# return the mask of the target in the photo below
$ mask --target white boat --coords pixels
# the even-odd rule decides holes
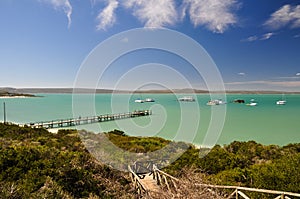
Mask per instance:
[[[191,96],[185,96],[180,98],[177,100],[182,101],[193,102],[196,100]]]
[[[278,105],[285,105],[286,103],[286,101],[284,100],[280,100],[275,103]]]
[[[143,101],[146,102],[155,102],[155,100],[151,98],[147,98]]]
[[[138,103],[144,103],[144,100],[140,99],[136,99],[135,102]]]
[[[284,96],[282,93],[282,99],[277,101],[276,104],[279,105],[285,105],[286,103],[286,99],[285,101]]]
[[[257,106],[257,103],[255,102],[251,102],[245,105],[252,106]]]
[[[250,103],[246,104],[248,106],[257,106],[258,103],[253,99],[251,99]]]
[[[220,99],[216,100],[211,100],[207,102],[207,105],[219,105],[226,104],[226,102]]]

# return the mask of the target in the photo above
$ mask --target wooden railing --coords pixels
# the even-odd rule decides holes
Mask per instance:
[[[278,195],[273,199],[290,199],[290,197],[300,197],[300,195],[299,193],[295,193],[279,191],[270,190],[262,189],[258,189],[245,187],[231,186],[210,185],[207,184],[195,184],[195,185],[209,188],[224,189],[231,189],[235,190],[227,197],[229,199],[235,197],[236,199],[240,198],[238,197],[240,196],[245,199],[249,199],[251,198],[241,191],[246,191],[253,192],[269,194]]]
[[[141,175],[146,175],[135,172],[142,170],[140,167],[148,171],[147,175],[153,175],[153,180],[155,180],[156,184],[162,188],[160,191],[167,189],[169,194],[173,195],[174,193],[178,192],[178,188],[181,184],[180,185],[180,180],[176,178],[165,172],[158,169],[156,165],[150,163],[145,166],[144,162],[143,164],[136,162],[135,165],[134,172],[130,165],[128,168],[130,172],[131,179],[134,184],[135,189],[137,189],[139,195],[145,194],[150,195],[151,190],[147,190],[147,189],[143,184],[141,179]],[[273,199],[283,199],[300,198],[300,193],[296,193],[280,191],[269,190],[235,186],[223,186],[219,185],[201,184],[194,184],[196,186],[207,188],[208,191],[215,192],[210,189],[218,189],[216,190],[224,189],[233,190],[229,196],[225,196],[229,199],[235,198],[236,199],[242,198],[245,199],[251,199],[245,192],[254,192],[262,194],[270,194],[275,195]],[[150,169],[152,164],[152,170]]]
[[[129,169],[131,179],[134,185],[134,187],[137,191],[139,195],[146,194],[148,194],[148,192],[144,186],[141,182],[140,177],[134,172],[130,166],[128,166],[128,171]]]
[[[162,186],[166,186],[169,192],[170,191],[171,191],[172,186],[177,192],[177,187],[176,182],[179,182],[179,179],[176,178],[160,170],[155,166],[157,165],[153,165],[153,177],[157,182],[158,185]]]
[[[152,112],[151,110],[136,110],[136,111],[124,113],[112,114],[107,114],[95,116],[87,117],[82,117],[66,119],[61,119],[49,121],[37,122],[31,122],[23,125],[29,126],[33,128],[44,128],[48,129],[57,128],[69,127],[88,124],[96,123],[105,122],[123,119],[139,117],[145,116],[149,116],[153,113]]]

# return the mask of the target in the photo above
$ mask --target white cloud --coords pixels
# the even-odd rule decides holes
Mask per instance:
[[[263,35],[262,36],[260,40],[266,40],[270,39],[273,35],[276,35],[274,33],[270,32],[271,33],[267,33]]]
[[[210,30],[217,33],[223,33],[229,26],[237,23],[237,18],[232,11],[232,8],[237,7],[238,5],[236,0],[183,0],[183,5],[184,9],[183,14],[184,15],[188,12],[190,16],[190,19],[194,25],[194,26],[203,25],[207,27]]]
[[[72,7],[69,1],[70,0],[41,0],[39,1],[45,2],[51,4],[54,8],[60,10],[58,9],[62,9],[66,15],[68,19],[68,28],[70,28],[72,20],[71,19],[72,11]]]
[[[238,73],[238,75],[243,76],[247,75],[243,72],[239,72],[241,73]]]
[[[294,20],[292,24],[292,27],[295,28],[300,28],[300,5],[298,5],[294,8],[294,12],[292,13]]]
[[[116,21],[116,16],[115,11],[118,7],[119,3],[117,0],[108,0],[108,5],[98,14],[97,19],[99,23],[98,24],[96,28],[98,29],[96,30],[105,30],[110,27],[113,26]]]
[[[271,14],[270,18],[264,23],[264,25],[272,29],[278,29],[288,26],[292,28],[300,28],[300,5],[294,6],[288,4],[283,6],[280,9],[275,12]]]
[[[262,35],[258,36],[257,35],[251,36],[245,39],[240,40],[243,42],[253,42],[259,40],[267,40],[271,38],[271,37],[275,35],[275,33],[271,32],[267,33],[266,33]]]
[[[98,22],[97,29],[100,30],[100,29],[104,30],[114,25],[116,21],[116,10],[120,5],[131,11],[133,15],[147,27],[155,28],[164,27],[176,24],[179,20],[179,16],[184,17],[187,13],[191,21],[196,27],[201,25],[206,27],[211,31],[221,33],[228,29],[230,25],[236,24],[238,20],[233,11],[233,8],[238,8],[238,0],[182,0],[182,3],[175,0],[121,0],[102,0],[108,5],[98,14],[97,18]],[[92,0],[93,5],[98,0]]]
[[[258,36],[254,35],[255,36],[251,36],[245,39],[240,40],[243,42],[251,42],[255,41],[259,39]]]
[[[296,76],[300,76],[300,73],[296,73]]]
[[[145,27],[157,28],[175,24],[178,18],[175,4],[175,0],[126,0],[123,5],[127,8],[133,9],[133,15],[137,17],[139,20],[145,24]]]

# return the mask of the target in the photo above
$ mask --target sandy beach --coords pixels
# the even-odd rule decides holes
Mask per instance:
[[[28,96],[0,96],[0,99],[8,99],[21,98],[31,98]]]

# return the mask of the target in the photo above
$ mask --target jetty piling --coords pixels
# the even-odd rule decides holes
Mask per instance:
[[[3,103],[3,117],[4,125],[6,122],[6,105],[4,101]]]
[[[62,119],[49,121],[37,122],[33,122],[24,124],[33,128],[47,128],[45,129],[59,128],[70,127],[80,125],[96,123],[103,122],[118,120],[122,119],[139,117],[152,115],[152,111],[150,110],[136,110],[136,111],[124,113],[112,114],[107,114],[95,116],[87,117],[82,117],[66,119]]]

